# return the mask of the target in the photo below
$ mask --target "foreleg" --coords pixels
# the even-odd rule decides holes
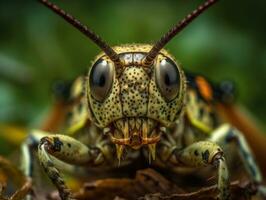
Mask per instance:
[[[259,185],[259,190],[261,194],[265,197],[266,197],[266,191],[265,187],[261,185],[262,181],[262,176],[258,166],[257,165],[251,150],[245,138],[241,132],[235,128],[228,124],[224,124],[219,128],[215,131],[213,133],[211,138],[210,139],[211,141],[219,143],[221,145],[225,145],[230,143],[234,144],[236,148],[235,148],[239,154],[246,169],[254,183]]]
[[[202,142],[197,142],[189,146],[182,150],[174,152],[175,155],[177,160],[183,165],[187,167],[201,167],[211,165],[217,167],[218,171],[218,184],[219,194],[218,199],[222,200],[226,200],[230,199],[229,190],[229,176],[227,167],[223,153],[222,149],[216,144],[212,142],[206,141],[200,141]]]
[[[32,178],[33,170],[34,155],[34,151],[36,152],[40,139],[45,136],[49,134],[49,133],[42,131],[36,130],[32,130],[34,131],[31,131],[28,137],[24,142],[21,147],[22,157],[21,163],[22,165],[22,169],[24,173],[25,176]]]
[[[104,156],[99,148],[92,148],[88,147],[75,139],[65,135],[50,135],[42,138],[38,147],[38,157],[43,168],[48,176],[55,185],[59,191],[60,197],[65,200],[73,199],[71,194],[62,177],[55,162],[53,161],[52,156],[66,163],[76,165],[86,165],[93,166],[101,164],[104,162]]]

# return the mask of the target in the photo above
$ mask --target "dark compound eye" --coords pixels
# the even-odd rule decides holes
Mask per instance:
[[[168,101],[170,101],[177,97],[178,93],[179,95],[180,83],[180,76],[178,68],[174,62],[172,60],[168,59],[165,59],[159,62],[156,66],[155,72],[157,85],[159,87],[160,91],[164,98]]]
[[[109,93],[112,87],[113,78],[114,74],[114,68],[113,64],[103,59],[100,59],[95,63],[90,72],[90,78],[89,76],[90,86],[90,91],[92,96],[98,101],[102,102],[105,100]]]

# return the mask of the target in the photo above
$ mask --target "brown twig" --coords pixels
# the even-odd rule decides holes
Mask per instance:
[[[215,185],[204,187],[194,192],[189,192],[188,190],[184,190],[184,185],[180,186],[173,183],[157,172],[151,169],[138,170],[135,179],[124,178],[122,179],[104,179],[91,182],[85,183],[81,189],[77,192],[74,195],[76,199],[95,199],[108,200],[112,199],[117,200],[136,200],[134,199],[143,200],[186,200],[190,199],[197,200],[211,200],[215,199],[218,193],[217,185]],[[231,183],[231,188],[232,199],[243,200],[250,199],[256,192],[256,187],[248,181],[235,181]],[[59,199],[58,193],[54,192],[51,199],[55,200]],[[193,188],[189,188],[190,191]]]
[[[158,193],[156,194],[149,194],[139,198],[139,200],[190,200],[190,199],[197,200],[208,200],[208,199],[212,200],[216,199],[216,195],[218,194],[217,184],[212,186],[206,187],[194,192],[191,192],[180,194],[163,195]],[[248,199],[256,193],[256,187],[253,185],[248,181],[242,183],[239,181],[235,181],[231,183],[231,190],[232,198],[241,200]]]
[[[26,195],[30,192],[32,184],[31,180],[26,178],[25,177],[19,169],[15,166],[8,160],[0,156],[0,167],[1,171],[0,172],[1,173],[0,175],[6,176],[6,177],[5,181],[4,178],[0,183],[0,200],[20,200],[24,199]],[[12,179],[17,186],[20,187],[11,197],[6,197],[5,198],[4,193],[8,179]]]

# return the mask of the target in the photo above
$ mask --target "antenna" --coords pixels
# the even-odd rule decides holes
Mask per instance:
[[[88,37],[105,52],[106,55],[114,62],[117,67],[122,67],[123,65],[118,55],[102,38],[86,26],[69,14],[67,13],[56,5],[52,3],[47,0],[38,0],[42,3],[47,7],[60,16],[75,27],[81,32]]]
[[[218,1],[219,0],[208,0],[203,4],[201,5],[191,13],[187,15],[184,19],[179,22],[173,27],[164,35],[162,36],[160,40],[155,43],[152,48],[148,53],[144,60],[143,59],[143,64],[144,66],[148,66],[152,65],[154,60],[160,51],[173,37],[179,33],[190,23],[208,8],[212,5]]]

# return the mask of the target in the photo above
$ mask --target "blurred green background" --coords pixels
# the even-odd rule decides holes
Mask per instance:
[[[35,0],[0,0],[0,123],[13,123],[28,127],[36,127],[44,116],[52,102],[51,87],[56,80],[71,80],[80,74],[85,72],[93,59],[99,52],[98,48],[78,31]],[[205,75],[215,82],[226,79],[232,80],[237,84],[238,101],[250,110],[261,123],[265,130],[266,112],[266,91],[265,87],[266,69],[266,28],[265,24],[266,16],[266,1],[261,0],[252,2],[247,0],[230,1],[223,0],[202,15],[168,44],[166,48],[182,63],[185,69]],[[159,1],[151,0],[147,1],[139,0],[87,1],[83,0],[67,1],[54,1],[52,1],[85,23],[112,45],[127,43],[152,43],[159,38],[174,24],[203,1],[197,0],[163,0]]]

